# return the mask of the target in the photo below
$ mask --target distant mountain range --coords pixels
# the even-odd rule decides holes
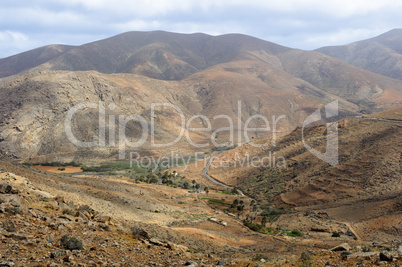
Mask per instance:
[[[319,107],[333,100],[339,100],[340,115],[369,113],[402,105],[402,82],[397,74],[398,63],[390,71],[390,77],[375,73],[372,68],[363,68],[344,62],[349,58],[356,58],[363,49],[350,50],[349,56],[341,60],[323,53],[326,48],[315,51],[304,51],[285,47],[249,36],[237,34],[214,36],[203,34],[182,34],[157,31],[153,32],[130,32],[80,46],[50,45],[0,60],[0,151],[12,157],[35,160],[42,160],[50,158],[109,157],[117,152],[113,148],[81,149],[74,146],[67,140],[63,125],[67,111],[79,103],[97,103],[102,100],[106,105],[115,104],[114,114],[138,114],[151,121],[150,107],[152,103],[170,103],[181,109],[187,118],[199,114],[204,115],[212,121],[211,132],[192,133],[198,141],[208,139],[213,131],[228,125],[226,120],[213,120],[216,115],[226,115],[235,121],[241,119],[243,124],[250,117],[257,114],[267,117],[285,115],[287,119],[279,127],[278,131],[287,132],[301,124],[306,117]],[[361,43],[363,47],[374,47],[383,53],[373,54],[372,61],[380,61],[381,55],[392,50],[396,57],[401,50],[395,40],[402,38],[402,34],[398,29]],[[99,115],[94,111],[78,115],[73,129],[82,140],[96,139],[99,128],[96,122]],[[156,140],[172,140],[182,126],[171,112],[160,112]],[[132,123],[129,127],[132,138],[136,138],[141,131],[139,123]],[[229,132],[219,134],[220,141],[238,143],[241,140],[229,140]],[[145,153],[164,153],[148,146],[144,144]],[[185,142],[178,145],[183,152],[191,150]],[[254,119],[252,125],[262,127],[263,122]],[[241,106],[240,116],[237,107],[240,100]],[[381,45],[376,45],[379,40],[383,40]]]

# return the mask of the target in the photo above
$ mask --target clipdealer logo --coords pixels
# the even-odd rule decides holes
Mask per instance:
[[[338,159],[338,122],[327,123],[326,126],[327,131],[326,150],[325,152],[321,152],[315,149],[306,143],[304,133],[305,127],[317,121],[326,120],[338,116],[338,101],[333,101],[325,106],[325,118],[323,119],[321,115],[321,109],[318,109],[313,113],[307,117],[303,124],[302,129],[302,140],[304,145],[308,151],[318,158],[324,161],[333,166],[337,166],[339,164]]]

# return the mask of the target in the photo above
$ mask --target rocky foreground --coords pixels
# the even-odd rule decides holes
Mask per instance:
[[[313,250],[304,252],[300,255],[282,255],[269,259],[257,254],[251,259],[222,259],[207,253],[196,253],[179,244],[173,244],[165,240],[159,240],[150,234],[145,224],[140,226],[130,222],[117,220],[106,216],[86,205],[78,205],[67,201],[61,196],[54,197],[48,193],[34,187],[27,178],[7,172],[0,172],[0,266],[220,266],[224,265],[231,266],[347,266],[355,265],[362,266],[382,265],[387,266],[402,266],[402,241],[395,240],[394,242],[351,247],[347,244],[342,244],[330,250]]]

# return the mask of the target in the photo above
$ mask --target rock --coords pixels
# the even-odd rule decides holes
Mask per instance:
[[[59,195],[55,197],[54,200],[59,203],[65,203],[64,197]]]
[[[393,261],[393,257],[389,251],[382,251],[379,256],[380,260],[381,261],[385,261],[390,262],[388,261]]]
[[[1,262],[0,265],[0,267],[13,267],[15,264],[12,262]]]
[[[15,195],[4,195],[0,196],[0,203],[7,203],[11,205],[12,206],[17,207],[21,207],[22,205],[22,203],[20,197]]]
[[[15,232],[16,230],[16,228],[13,222],[11,221],[9,222],[7,222],[3,223],[3,227],[6,231],[11,232]]]
[[[358,252],[351,254],[347,256],[348,260],[350,258],[358,258],[369,259],[373,257],[378,255],[378,252]]]
[[[105,223],[110,221],[110,217],[109,216],[101,215],[102,214],[97,214],[94,218],[94,220],[101,223]]]
[[[149,242],[154,245],[159,246],[164,246],[166,245],[162,242],[154,238],[150,238],[152,239],[149,239]]]
[[[217,264],[219,266],[227,265],[224,263],[226,262],[224,262],[220,260],[219,260]]]
[[[5,184],[0,184],[0,193],[3,194],[9,194],[11,192],[12,188],[12,186]]]
[[[50,258],[53,258],[65,256],[67,252],[65,251],[67,250],[58,250],[54,252],[53,251],[50,255]]]
[[[185,264],[185,266],[189,266],[194,267],[198,265],[196,262],[191,261],[187,261]]]
[[[11,233],[9,234],[4,234],[4,236],[8,237],[6,238],[11,238],[17,240],[26,240],[29,238],[26,236],[21,234]]]
[[[38,218],[37,214],[36,213],[33,209],[29,209],[28,211],[34,218]]]
[[[261,263],[265,263],[267,261],[265,259],[261,258],[260,261]]]
[[[8,213],[12,215],[21,214],[23,214],[23,208],[25,211],[25,207],[22,203],[21,198],[17,195],[11,195],[3,194],[5,195],[0,195],[0,213]]]
[[[142,228],[137,226],[133,226],[131,229],[132,233],[136,238],[140,238],[148,240],[151,239],[151,238],[148,232],[147,232]]]
[[[72,262],[74,258],[71,254],[70,256],[65,256],[63,259],[64,262]]]
[[[342,243],[344,244],[341,244],[335,247],[330,249],[330,251],[348,251],[352,248],[346,243]]]

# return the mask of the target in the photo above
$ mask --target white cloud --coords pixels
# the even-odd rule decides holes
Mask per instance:
[[[31,46],[29,38],[21,32],[9,31],[0,32],[0,51],[22,51],[29,48]],[[1,54],[0,57],[2,56]],[[3,55],[6,56],[8,55]]]
[[[141,1],[123,0],[108,1],[104,0],[38,0],[34,1],[21,0],[17,1],[7,1],[0,3],[0,40],[4,40],[0,46],[0,58],[38,46],[54,43],[80,44],[104,38],[127,31],[137,30],[141,31],[162,30],[187,33],[202,32],[215,35],[235,32],[247,34],[287,46],[305,49],[311,49],[326,45],[347,43],[374,36],[393,28],[400,27],[400,15],[402,11],[402,1],[386,0],[379,1],[347,0],[326,1],[318,0],[246,0],[234,0],[230,1],[218,0],[145,0]],[[13,36],[6,32],[20,33],[24,37]]]

